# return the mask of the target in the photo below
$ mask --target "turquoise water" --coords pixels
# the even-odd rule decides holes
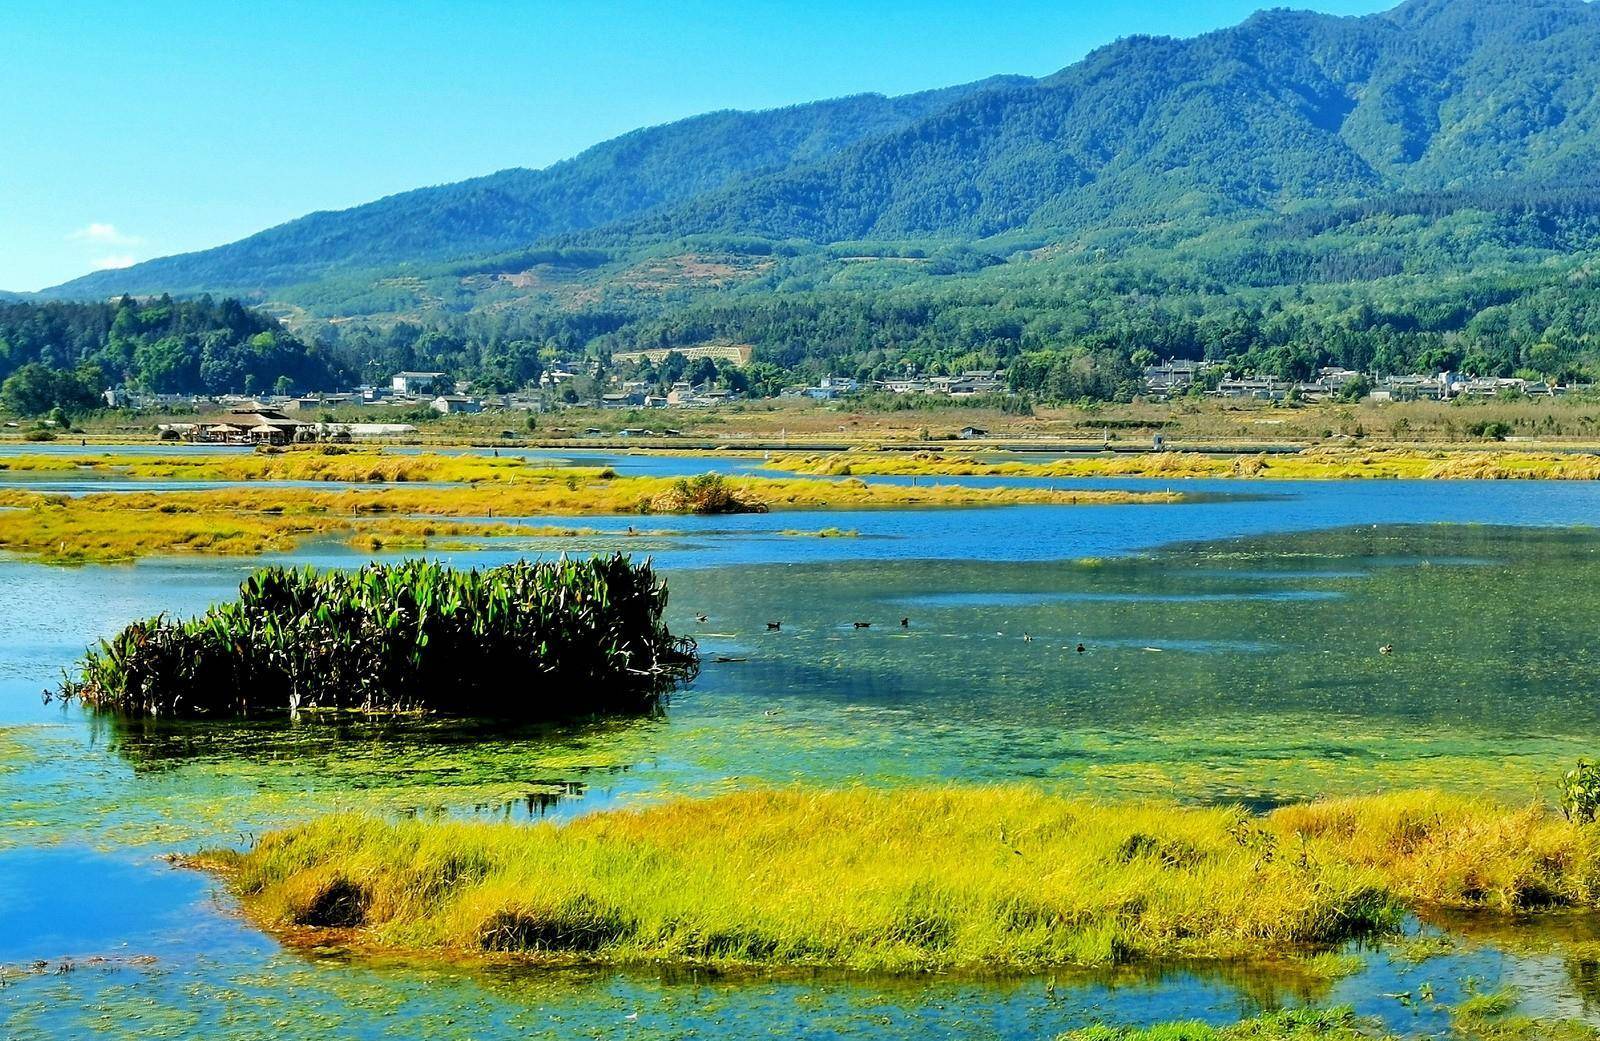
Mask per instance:
[[[1586,484],[1351,482],[1258,486],[1224,482],[1094,482],[1079,485],[1182,487],[1220,497],[1182,506],[1034,507],[670,519],[671,534],[626,536],[627,518],[598,520],[613,533],[576,541],[534,540],[451,556],[456,564],[492,564],[524,553],[624,549],[653,554],[672,586],[672,625],[699,638],[708,664],[659,718],[573,728],[477,729],[443,725],[207,727],[93,722],[38,697],[89,640],[152,612],[190,613],[230,593],[254,562],[203,560],[67,569],[0,560],[0,966],[4,1037],[346,1036],[935,1037],[1044,1038],[1097,1019],[1145,1023],[1192,1015],[1221,1023],[1276,1004],[1347,1002],[1405,1032],[1445,1029],[1439,1005],[1392,998],[1430,983],[1446,1005],[1476,986],[1517,985],[1531,1014],[1596,1018],[1596,972],[1557,929],[1446,923],[1450,950],[1415,965],[1394,949],[1369,953],[1362,974],[1331,984],[1275,967],[1146,967],[1137,971],[1010,980],[787,978],[752,980],[653,974],[529,974],[352,962],[287,952],[243,923],[209,877],[169,866],[160,854],[247,842],[264,828],[333,808],[534,820],[742,784],[1025,780],[1069,791],[1267,805],[1321,793],[1437,783],[1527,796],[1585,750],[1600,721],[1591,636],[1600,592],[1600,540],[1584,526],[1600,515],[1600,487]],[[701,472],[707,460],[622,456],[602,464],[654,473]],[[361,559],[341,546],[310,546],[292,559],[344,566]],[[784,534],[827,527],[857,531],[850,539]]]

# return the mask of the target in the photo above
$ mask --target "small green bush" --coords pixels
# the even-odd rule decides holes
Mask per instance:
[[[1593,823],[1600,814],[1600,765],[1585,759],[1580,759],[1576,766],[1563,775],[1559,795],[1559,801],[1562,812],[1567,819],[1580,824]]]

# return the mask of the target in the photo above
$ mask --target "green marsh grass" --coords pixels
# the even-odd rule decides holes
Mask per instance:
[[[1595,905],[1600,872],[1600,835],[1536,807],[1516,809],[1426,791],[1292,806],[1259,817],[1235,808],[1185,808],[1161,803],[1097,803],[1018,786],[890,789],[758,790],[592,815],[563,825],[511,826],[333,816],[269,835],[247,854],[213,854],[206,862],[227,871],[252,914],[279,930],[340,926],[355,944],[401,951],[517,955],[543,960],[829,966],[862,971],[1007,971],[1176,959],[1245,959],[1311,953],[1393,928],[1410,907],[1434,905],[1508,912]]]

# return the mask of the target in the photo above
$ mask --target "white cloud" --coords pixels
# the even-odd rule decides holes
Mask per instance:
[[[96,259],[93,263],[95,270],[110,270],[127,268],[132,266],[137,262],[131,255],[121,254],[107,256]]]
[[[127,245],[138,243],[140,238],[120,232],[114,224],[94,222],[72,232],[66,237],[70,240],[84,241],[104,244]]]

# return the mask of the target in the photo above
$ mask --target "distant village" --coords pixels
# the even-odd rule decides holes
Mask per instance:
[[[1148,367],[1143,375],[1147,396],[1160,400],[1192,393],[1199,387],[1206,397],[1276,401],[1294,399],[1312,402],[1351,397],[1353,388],[1360,400],[1375,401],[1453,400],[1459,398],[1491,398],[1510,394],[1553,397],[1592,387],[1572,386],[1518,378],[1479,377],[1449,372],[1375,377],[1345,368],[1323,367],[1311,380],[1292,380],[1270,377],[1239,377],[1221,371],[1219,363],[1176,359]]]
[[[386,386],[364,386],[345,392],[296,395],[212,396],[140,394],[120,389],[105,392],[108,406],[169,413],[223,414],[211,423],[162,423],[163,435],[196,440],[279,443],[344,436],[359,437],[401,436],[417,431],[412,423],[327,420],[328,411],[367,407],[434,412],[441,416],[499,412],[535,414],[572,408],[633,409],[709,409],[748,396],[707,382],[678,381],[665,389],[647,381],[616,378],[600,381],[597,369],[584,373],[559,367],[542,372],[538,385],[507,394],[472,394],[468,384],[437,371],[395,372]],[[1278,402],[1295,401],[1361,400],[1378,402],[1500,397],[1508,394],[1553,397],[1591,388],[1524,379],[1468,376],[1450,373],[1375,376],[1329,366],[1307,380],[1232,375],[1215,362],[1175,359],[1148,366],[1143,373],[1143,394],[1154,401],[1186,396]],[[782,389],[779,398],[833,401],[868,392],[896,395],[933,395],[960,400],[1011,394],[1004,370],[973,370],[950,376],[913,373],[871,382],[833,375]],[[599,391],[585,396],[560,392],[582,376]]]

